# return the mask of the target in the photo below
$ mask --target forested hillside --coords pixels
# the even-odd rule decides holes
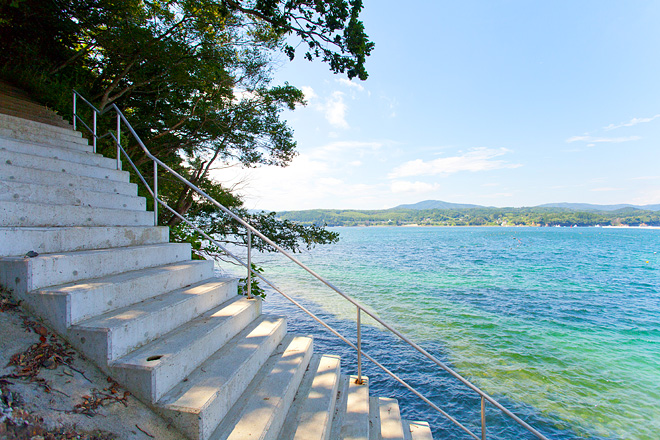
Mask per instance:
[[[462,209],[431,209],[427,210],[411,209],[365,210],[314,210],[281,212],[279,216],[284,219],[311,225],[346,226],[366,225],[364,226],[395,225],[464,226],[580,226],[617,226],[621,225],[638,226],[660,226],[660,212],[655,212],[629,208],[613,211],[578,211],[562,208],[543,208],[539,207],[521,208],[494,208],[481,207]]]

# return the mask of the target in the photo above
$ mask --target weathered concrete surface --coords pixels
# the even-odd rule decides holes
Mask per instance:
[[[188,380],[166,398],[164,395],[199,367],[201,363],[213,356],[221,355],[218,351],[244,328],[258,317],[261,311],[261,300],[248,300],[242,296],[230,302],[213,309],[184,325],[179,329],[134,351],[112,363],[110,369],[114,377],[134,390],[136,394],[151,402],[159,402],[159,406],[164,407],[178,399],[178,395],[190,385],[196,384],[197,380]]]
[[[0,257],[7,256],[22,256],[32,251],[42,254],[58,252],[71,252],[85,250],[163,243],[169,242],[169,232],[168,227],[138,226],[136,227],[40,227],[27,228],[15,227],[0,227]]]
[[[27,296],[25,300],[34,310],[38,310],[58,331],[64,333],[69,326],[94,316],[156,296],[160,293],[186,286],[213,276],[213,262],[205,260],[194,260],[176,263],[88,280],[84,283],[73,283],[41,289]]]
[[[60,205],[93,207],[142,211],[146,210],[146,199],[142,197],[124,195],[105,192],[93,191],[80,186],[70,187],[57,187],[50,184],[42,184],[22,182],[14,180],[4,181],[0,180],[0,201],[11,201]]]

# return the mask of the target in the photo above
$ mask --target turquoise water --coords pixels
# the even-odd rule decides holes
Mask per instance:
[[[380,316],[553,439],[591,438],[602,439],[660,439],[660,230],[579,228],[339,228],[340,243],[300,254],[301,259],[352,296],[376,310]],[[466,388],[434,367],[372,323],[366,322],[364,349],[410,381],[438,405],[479,433],[479,401]],[[266,268],[266,275],[354,340],[355,336],[355,310],[338,296],[276,256],[256,256],[256,262]],[[372,394],[397,396],[401,401],[405,418],[429,420],[433,426],[435,438],[468,438],[404,389],[387,380],[381,372],[367,366],[372,382]],[[271,292],[264,310],[288,313],[291,330],[318,334],[315,351],[341,351],[345,370],[354,370],[354,354],[276,294]],[[489,439],[533,438],[490,407],[487,420]]]

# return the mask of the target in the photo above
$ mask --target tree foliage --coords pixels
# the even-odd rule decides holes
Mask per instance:
[[[284,212],[279,215],[284,219],[310,225],[325,224],[332,226],[366,226],[399,226],[412,224],[434,226],[595,226],[617,226],[621,225],[636,226],[644,225],[651,226],[660,226],[660,213],[636,209],[625,209],[613,211],[594,211],[584,212],[561,208],[541,208],[537,207],[521,208],[493,208],[480,207],[476,208],[452,209],[397,209],[364,211],[360,210],[313,210]]]
[[[122,109],[149,150],[179,173],[227,206],[246,216],[249,222],[265,229],[267,235],[294,252],[305,246],[336,241],[337,235],[316,227],[302,227],[291,222],[281,221],[273,214],[247,214],[239,197],[212,177],[214,168],[232,165],[248,167],[267,165],[286,166],[296,154],[293,132],[281,117],[282,111],[304,104],[303,92],[289,84],[272,86],[272,70],[280,55],[294,59],[298,47],[309,60],[319,59],[327,64],[331,71],[362,79],[368,77],[364,64],[373,47],[359,18],[362,7],[361,0],[39,0],[5,0],[0,3],[0,76],[28,89],[36,97],[68,116],[71,110],[70,89],[74,88],[90,98],[99,109],[114,103]],[[237,226],[213,206],[202,201],[177,180],[162,174],[159,185],[161,197],[181,215],[195,224],[202,225],[218,237],[240,236]],[[200,254],[213,254],[215,250],[193,233],[174,214],[161,215],[161,221],[171,227],[174,238],[192,240]],[[152,178],[153,168],[136,143],[129,141],[127,149],[145,178]],[[115,150],[111,144],[101,144],[100,150],[109,154]],[[114,121],[100,120],[101,128],[112,129]]]

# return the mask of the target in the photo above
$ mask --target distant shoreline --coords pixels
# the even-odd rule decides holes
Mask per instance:
[[[384,227],[399,228],[473,228],[538,228],[549,229],[553,228],[572,229],[582,229],[586,228],[601,229],[647,229],[660,230],[660,226],[634,226],[626,225],[614,226],[610,225],[602,226],[544,226],[522,225],[448,225],[425,225],[413,224],[397,225],[380,224],[376,225],[336,225],[328,226],[326,227],[343,228],[353,227],[356,228],[380,228]]]

